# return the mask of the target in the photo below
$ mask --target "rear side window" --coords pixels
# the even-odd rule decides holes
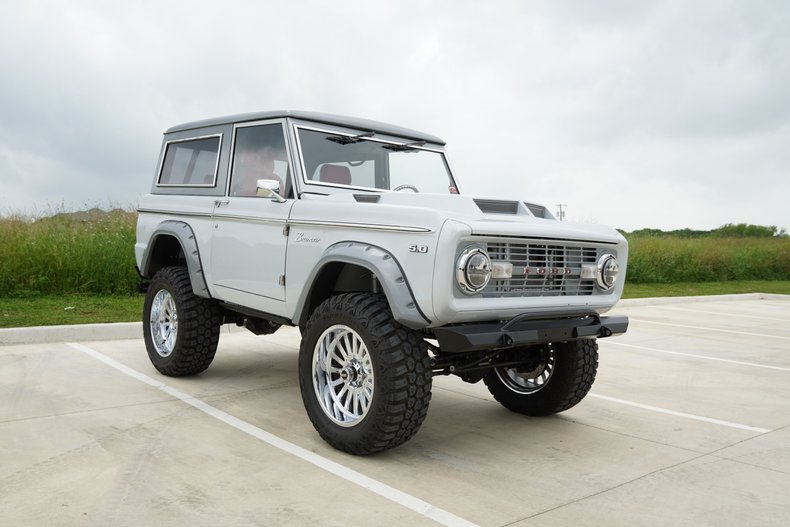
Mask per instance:
[[[215,187],[217,176],[218,156],[220,145],[221,135],[212,136],[168,142],[157,184],[159,186]]]

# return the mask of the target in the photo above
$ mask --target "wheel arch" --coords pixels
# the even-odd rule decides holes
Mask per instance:
[[[140,273],[143,277],[151,278],[162,268],[175,265],[186,266],[188,270],[192,288],[195,295],[206,298],[211,298],[204,274],[200,253],[195,235],[190,225],[181,221],[168,220],[161,222],[151,236],[150,241],[142,258]]]
[[[305,284],[296,307],[294,322],[298,325],[304,325],[315,308],[332,295],[347,292],[377,292],[375,283],[379,284],[385,296],[395,320],[412,329],[418,329],[430,324],[430,320],[420,308],[410,288],[407,277],[395,257],[385,249],[368,243],[349,241],[335,243],[327,249],[317,263]]]

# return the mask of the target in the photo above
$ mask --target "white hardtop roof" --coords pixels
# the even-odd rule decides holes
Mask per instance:
[[[254,112],[213,118],[176,125],[166,130],[166,134],[211,126],[280,118],[292,118],[325,124],[336,125],[359,130],[378,132],[382,134],[389,135],[444,145],[445,141],[435,136],[406,128],[385,123],[353,117],[306,111],[280,110],[276,111]]]

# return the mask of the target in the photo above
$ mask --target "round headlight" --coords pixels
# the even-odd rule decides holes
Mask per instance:
[[[464,293],[471,294],[477,293],[487,285],[491,277],[492,271],[491,261],[487,253],[483,249],[476,247],[470,247],[463,251],[458,260],[456,268],[456,279],[461,288]]]
[[[599,287],[605,290],[609,290],[615,285],[619,272],[619,265],[615,256],[611,254],[604,254],[599,260],[597,266],[596,282]]]

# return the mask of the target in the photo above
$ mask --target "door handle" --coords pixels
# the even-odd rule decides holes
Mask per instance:
[[[229,200],[215,200],[214,203],[215,207],[219,207],[223,205],[225,205],[229,203]]]

